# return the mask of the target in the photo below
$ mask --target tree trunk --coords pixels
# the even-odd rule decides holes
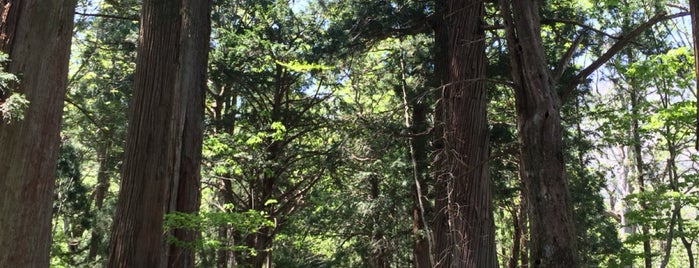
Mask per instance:
[[[410,130],[411,135],[408,140],[409,158],[411,162],[411,174],[414,182],[412,192],[413,207],[411,213],[413,224],[413,264],[415,268],[431,268],[435,265],[432,253],[432,235],[427,218],[431,213],[427,197],[429,192],[427,180],[429,172],[428,157],[428,138],[427,131],[428,123],[427,118],[429,110],[427,104],[419,98],[415,92],[409,92],[407,82],[405,60],[405,53],[401,53],[401,88],[403,99],[405,123],[405,127]]]
[[[693,46],[694,58],[694,66],[695,74],[699,74],[699,10],[699,3],[695,0],[688,0],[690,9],[692,32],[692,36],[694,47]],[[695,149],[699,150],[699,101],[697,101],[696,106],[697,113],[696,116],[696,139]],[[699,87],[699,79],[699,75],[695,75],[695,86]],[[697,90],[697,96],[699,96],[699,88]]]
[[[199,166],[201,139],[202,99],[208,43],[208,1],[166,0],[147,0],[142,3],[141,24],[133,97],[130,108],[128,132],[121,186],[110,247],[109,267],[162,267],[175,265],[171,261],[182,262],[177,265],[193,266],[193,253],[186,249],[173,249],[163,241],[163,214],[182,208],[187,212],[198,207]],[[174,234],[188,241],[197,235],[180,230]]]
[[[186,102],[184,116],[184,124],[181,139],[182,144],[180,157],[179,180],[173,187],[170,194],[170,212],[177,212],[194,214],[198,213],[200,205],[200,191],[201,179],[200,166],[202,155],[202,148],[204,125],[204,95],[206,91],[207,65],[210,30],[210,0],[183,0],[182,27],[180,61],[181,65],[178,75],[178,86],[176,90],[186,92]],[[176,229],[172,234],[176,240],[185,243],[186,247],[180,247],[173,244],[169,246],[169,258],[167,267],[176,268],[195,267],[194,242],[201,236],[196,230]]]
[[[520,148],[520,175],[522,179],[529,208],[531,267],[577,267],[578,262],[571,200],[565,168],[562,145],[560,109],[560,102],[547,66],[541,38],[539,10],[541,3],[535,0],[525,1],[504,0],[500,2],[505,24],[513,80],[514,84]]]
[[[109,188],[109,175],[107,171],[109,160],[109,149],[111,146],[111,141],[106,141],[98,147],[96,152],[99,164],[97,176],[97,184],[96,184],[93,197],[94,201],[94,206],[93,210],[98,211],[102,209],[104,200]],[[99,228],[94,228],[91,232],[90,245],[88,256],[88,260],[94,260],[99,253],[100,249],[100,243],[102,242],[103,234]]]
[[[685,234],[683,220],[681,214],[682,213],[678,214],[678,231],[682,234],[680,237],[682,243],[685,248],[685,250],[687,253],[688,261],[689,265],[688,268],[694,268],[695,266],[695,261],[694,259],[692,246],[693,240],[688,240]]]
[[[67,76],[74,15],[76,0],[63,0],[47,1],[29,0],[19,1],[3,0],[0,9],[0,49],[9,55],[11,60],[6,67],[7,71],[18,76],[19,82],[10,86],[14,92],[24,95],[29,102],[23,120],[10,123],[0,120],[0,182],[0,267],[48,267],[51,241],[51,219],[54,182],[59,145],[59,134]],[[0,106],[10,94],[6,88],[0,95]]]
[[[230,250],[224,248],[216,250],[216,267],[221,268],[226,268],[230,266],[234,266],[235,262],[235,258],[234,253]],[[222,204],[236,204],[233,195],[232,183],[230,179],[221,180],[221,187],[218,192],[219,199]],[[225,226],[219,226],[217,234],[218,236],[218,240],[222,242],[225,245],[233,246],[236,241],[232,239],[234,231],[229,226],[223,225]],[[225,176],[230,178],[232,176]]]
[[[522,203],[518,207],[513,207],[511,212],[513,219],[513,240],[512,251],[511,256],[508,262],[508,268],[515,268],[519,267],[518,262],[522,254],[521,250],[522,234],[522,226],[520,216],[518,216],[518,212],[521,211]]]
[[[639,103],[640,97],[638,93],[638,87],[634,85],[633,81],[630,81],[631,115],[632,123],[631,121],[632,140],[635,164],[635,168],[637,172],[638,191],[642,194],[645,192],[645,166],[642,153],[642,142],[640,133],[639,116],[640,118]],[[652,268],[652,251],[650,237],[650,229],[648,224],[643,224],[641,227],[643,238],[643,247],[645,268]],[[643,211],[648,211],[648,206],[644,200],[639,200],[640,206]],[[627,55],[632,59],[633,59],[633,55]]]
[[[415,183],[413,187],[413,208],[412,212],[413,222],[413,256],[415,268],[429,268],[433,267],[433,263],[430,240],[432,236],[426,216],[431,214],[431,210],[427,201],[428,191],[427,177],[428,171],[428,164],[427,160],[428,154],[428,138],[419,134],[427,131],[427,108],[424,103],[420,103],[414,98],[412,115],[413,121],[411,125],[412,132],[418,136],[410,138],[409,145],[410,153],[413,169],[413,174]]]
[[[491,187],[487,162],[488,158],[488,129],[486,111],[487,98],[485,84],[485,36],[481,22],[484,15],[484,1],[438,0],[436,3],[437,13],[433,22],[437,49],[435,60],[435,73],[440,82],[435,124],[437,139],[435,143],[436,182],[435,219],[434,224],[436,267],[497,267]]]

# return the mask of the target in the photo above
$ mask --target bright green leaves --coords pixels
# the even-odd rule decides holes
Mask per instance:
[[[685,130],[690,130],[695,122],[696,108],[696,102],[692,101],[681,101],[673,104],[667,109],[663,108],[659,109],[655,114],[651,115],[648,123],[643,127],[648,130],[660,130],[666,127],[676,128],[679,127],[684,127]],[[692,135],[686,131],[685,131],[684,135]]]
[[[642,85],[650,87],[656,87],[669,89],[676,88],[687,88],[691,86],[693,75],[693,64],[694,62],[692,52],[686,47],[681,47],[670,50],[663,54],[649,56],[648,59],[634,62],[627,66],[625,70],[625,74],[630,77],[634,77],[635,80]]]
[[[274,222],[269,219],[268,215],[264,212],[252,210],[242,212],[226,211],[222,212],[218,211],[214,211],[202,212],[198,214],[181,213],[177,212],[164,215],[164,224],[166,232],[178,229],[194,230],[198,232],[203,232],[207,230],[214,230],[220,227],[225,227],[230,228],[244,234],[251,234],[264,227],[274,227]],[[167,236],[166,241],[181,247],[203,250],[204,249],[222,250],[239,251],[246,251],[250,254],[256,254],[254,250],[241,244],[234,244],[214,238],[206,237],[192,241],[184,241],[178,240],[173,236]]]
[[[264,132],[259,132],[254,135],[250,136],[245,142],[246,145],[251,146],[257,145],[262,143],[268,140],[275,141],[279,141],[283,140],[286,130],[285,126],[280,122],[273,122],[269,129],[272,131]]]
[[[22,94],[13,92],[4,102],[0,102],[0,113],[4,121],[9,124],[10,123],[23,120],[25,111],[28,107],[30,102]]]
[[[300,73],[318,70],[322,71],[325,70],[330,70],[331,68],[332,67],[323,65],[319,64],[315,64],[306,62],[300,62],[296,60],[287,63],[276,60],[275,59],[275,63],[280,65],[292,71],[297,72],[302,72]]]
[[[13,92],[10,87],[14,83],[18,82],[18,78],[14,74],[6,72],[3,67],[0,71],[0,114],[4,122],[9,124],[10,123],[23,120],[25,110],[29,107],[29,102],[22,93]],[[8,55],[4,53],[0,53],[0,65],[6,65],[10,60]]]
[[[18,79],[16,75],[8,72],[2,68],[0,71],[0,96],[2,96],[6,94],[8,94],[12,91],[10,87],[12,82],[18,82]],[[10,60],[8,55],[0,52],[0,65],[6,65]]]

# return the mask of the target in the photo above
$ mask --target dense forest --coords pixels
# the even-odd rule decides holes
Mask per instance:
[[[0,16],[0,267],[368,267],[372,268],[595,267],[696,267],[699,248],[699,141],[696,46],[699,36],[697,0],[92,0],[2,0]]]

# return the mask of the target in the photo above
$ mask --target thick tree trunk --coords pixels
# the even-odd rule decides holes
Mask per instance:
[[[435,123],[437,139],[435,144],[436,200],[434,230],[435,241],[436,267],[497,267],[494,233],[493,211],[488,164],[488,129],[486,111],[487,98],[485,84],[485,37],[482,25],[484,10],[483,0],[437,0],[437,18],[433,21],[437,50],[435,61],[435,72],[440,84]]]
[[[164,267],[168,266],[193,267],[193,256],[190,250],[173,248],[165,244],[163,234],[163,215],[182,208],[186,212],[196,211],[198,204],[199,167],[202,123],[202,100],[208,43],[208,1],[168,0],[145,0],[142,6],[140,35],[133,96],[129,117],[129,125],[120,193],[115,217],[110,250],[109,267]],[[180,230],[174,233],[187,242],[196,237],[196,233]]]
[[[201,183],[200,166],[202,155],[202,148],[204,125],[204,95],[206,91],[207,65],[210,30],[210,0],[183,0],[183,16],[181,41],[180,69],[178,75],[178,86],[176,90],[184,92],[186,100],[182,138],[179,172],[179,179],[171,190],[170,212],[193,213],[198,213],[200,205],[200,193],[199,189]],[[201,236],[196,230],[175,229],[172,235],[179,241],[184,242],[187,247],[179,247],[175,245],[169,245],[169,258],[167,267],[195,267],[194,242]]]
[[[562,147],[560,108],[560,102],[547,66],[540,33],[539,1],[502,0],[501,7],[505,23],[515,93],[520,147],[520,174],[522,179],[529,208],[531,267],[577,267],[577,253],[571,200],[566,175]]]
[[[67,76],[74,15],[76,0],[61,0],[49,1],[27,0],[20,1],[4,0],[0,9],[0,49],[10,56],[11,62],[7,63],[7,71],[17,75],[21,81],[11,86],[13,91],[24,95],[30,103],[24,114],[24,120],[9,123],[3,122],[0,115],[0,267],[48,267],[51,241],[51,219],[54,182],[59,145],[59,134]],[[9,96],[10,92],[1,92],[0,97],[0,105]]]

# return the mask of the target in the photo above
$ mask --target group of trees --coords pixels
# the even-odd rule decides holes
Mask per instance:
[[[354,0],[98,0],[24,1],[4,0],[0,12],[1,65],[0,88],[0,267],[196,267],[632,267],[694,267],[695,242],[699,229],[697,196],[696,113],[694,42],[698,31],[694,2],[615,0],[580,1],[564,0],[441,0],[419,1]]]

